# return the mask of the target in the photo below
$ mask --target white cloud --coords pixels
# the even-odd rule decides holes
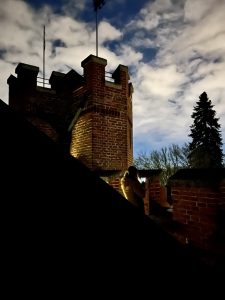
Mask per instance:
[[[56,14],[50,7],[45,6],[38,10],[34,10],[27,4],[20,0],[4,1],[4,5],[0,5],[0,16],[3,16],[0,21],[0,46],[2,59],[0,59],[0,66],[2,73],[0,80],[2,88],[0,92],[0,97],[6,102],[8,102],[8,87],[6,83],[10,73],[14,75],[15,65],[21,62],[23,62],[41,67],[39,68],[42,73],[43,47],[43,25],[46,25],[46,49],[45,53],[46,59],[46,77],[49,77],[53,70],[67,71],[69,68],[73,68],[82,74],[81,61],[91,54],[95,54],[95,28],[94,24],[78,21],[70,15],[64,15]],[[101,43],[99,43],[99,53],[108,54],[108,58],[112,58],[116,66],[116,58],[115,54],[106,49],[102,45],[104,42],[120,38],[122,33],[106,21],[99,23],[99,38]],[[84,9],[85,2],[69,1],[63,8],[64,13],[73,6],[80,10]],[[8,63],[6,69],[6,62]]]
[[[67,15],[75,17],[73,16],[79,15],[79,13],[85,9],[85,5],[89,4],[88,2],[90,1],[86,0],[78,0],[80,1],[74,0],[61,0],[63,5],[63,7],[62,8],[66,16]]]
[[[117,29],[107,22],[106,21],[102,21],[101,23],[100,21],[98,32],[99,30],[99,37],[102,44],[106,41],[115,40],[121,38],[122,34],[122,32]]]
[[[107,70],[112,71],[120,64],[128,65],[134,89],[133,99],[134,131],[134,151],[151,150],[175,143],[182,144],[188,140],[189,127],[192,122],[191,115],[193,108],[201,92],[206,91],[213,104],[219,118],[223,135],[223,139],[225,143],[225,21],[224,15],[225,7],[225,0],[163,0],[149,1],[145,0],[145,6],[135,16],[132,21],[122,27],[117,27],[107,19],[100,19],[99,30],[99,55],[108,61]],[[84,12],[89,1],[85,0],[81,1],[72,0],[63,2],[62,14],[56,13],[47,5],[37,10],[32,9],[27,3],[21,0],[1,0],[0,13],[0,96],[7,103],[8,95],[7,77],[14,73],[17,62],[23,62],[39,66],[42,70],[42,53],[43,25],[46,24],[46,76],[49,77],[52,71],[67,71],[72,68],[81,73],[81,61],[91,54],[95,54],[95,25],[94,20],[87,22],[80,18],[80,12]],[[107,4],[111,13],[117,5],[111,2]]]
[[[123,45],[123,43],[118,50],[119,60],[120,58],[123,62],[122,64],[129,66],[136,66],[136,68],[143,57],[143,55],[141,52],[137,51],[131,47],[127,45]]]
[[[184,74],[180,73],[175,65],[170,65],[163,67],[153,67],[147,64],[143,64],[139,66],[137,74],[137,81],[140,82],[139,88],[140,88],[148,94],[158,98],[163,98],[167,100],[171,98],[174,98],[176,94],[179,89],[179,86],[185,82],[185,78]]]
[[[213,9],[214,4],[214,0],[197,0],[199,1],[193,0],[187,0],[185,3],[184,12],[185,20],[190,21],[194,21],[198,22],[198,21],[211,13],[211,9]]]
[[[150,63],[142,63],[137,67],[134,82],[134,90],[139,92],[134,95],[134,107],[142,105],[141,109],[134,109],[135,134],[134,138],[144,140],[146,135],[152,139],[149,144],[159,147],[176,141],[180,143],[187,141],[189,128],[192,122],[191,115],[193,108],[200,94],[205,90],[214,105],[222,127],[223,139],[225,141],[225,105],[223,108],[225,91],[225,20],[224,16],[225,6],[225,1],[216,0],[210,1],[179,1],[180,7],[176,2],[168,1],[157,1],[150,3],[141,11],[139,16],[132,23],[132,28],[127,28],[134,31],[134,28],[139,28],[141,23],[143,29],[148,29],[150,14],[155,16],[152,20],[157,20],[151,31],[144,34],[147,38],[150,33],[151,43],[147,44],[141,35],[136,34],[131,42],[134,47],[142,46],[147,54],[151,50],[153,43],[157,49],[156,57]],[[170,99],[175,101],[172,106]]]
[[[82,45],[87,44],[90,39],[91,30],[85,23],[77,21],[68,16],[55,16],[53,15],[52,19],[48,25],[46,29],[47,35],[46,37],[51,41],[58,40],[58,39],[63,41],[66,47],[74,46],[78,46]]]

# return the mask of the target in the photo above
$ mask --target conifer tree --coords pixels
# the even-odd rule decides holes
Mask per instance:
[[[208,97],[205,91],[199,97],[193,112],[191,116],[194,120],[193,124],[190,127],[191,133],[188,135],[193,139],[189,144],[189,161],[190,167],[195,168],[219,168],[223,167],[223,162],[222,141],[220,129],[220,125],[218,122],[219,119],[215,117],[216,113],[211,102]]]

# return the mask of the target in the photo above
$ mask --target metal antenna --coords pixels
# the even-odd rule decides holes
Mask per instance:
[[[43,27],[43,87],[45,87],[45,24]]]
[[[98,10],[102,8],[102,7],[105,3],[105,1],[103,0],[93,0],[93,4],[95,12],[96,29],[96,55],[98,58]]]
[[[98,9],[96,9],[95,12],[96,27],[96,55],[98,58]]]

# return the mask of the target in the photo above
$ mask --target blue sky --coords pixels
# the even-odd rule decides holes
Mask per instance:
[[[189,128],[193,121],[191,117],[194,106],[201,92],[206,91],[214,106],[220,123],[223,141],[225,144],[225,20],[224,16],[225,6],[225,0],[105,0],[105,5],[99,12],[99,56],[107,60],[107,71],[112,71],[120,64],[128,66],[132,83],[134,87],[133,102],[134,134],[134,151],[135,155],[141,151],[150,152],[175,143],[181,146],[188,141]],[[7,79],[10,74],[14,74],[16,65],[20,62],[36,65],[40,68],[40,77],[42,70],[42,47],[43,25],[46,25],[46,77],[49,77],[52,71],[68,72],[71,68],[82,74],[81,61],[91,54],[95,54],[95,17],[93,9],[92,0],[1,0],[0,15],[0,98],[8,104],[8,90]]]

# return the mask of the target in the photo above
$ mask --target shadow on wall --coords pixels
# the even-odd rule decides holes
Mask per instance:
[[[91,292],[92,296],[123,293],[127,295],[136,291],[140,295],[155,291],[160,295],[162,285],[170,287],[175,282],[188,294],[201,287],[199,278],[204,279],[204,290],[208,288],[207,282],[216,276],[204,265],[199,262],[181,245],[148,218],[140,215],[134,207],[117,192],[77,160],[66,153],[46,136],[35,128],[1,101],[0,103],[0,139],[1,143],[0,152],[1,176],[1,207],[3,227],[2,244],[2,256],[4,260],[4,277],[3,286],[6,286],[9,295],[13,294],[27,296],[32,294],[57,296],[78,295],[86,296],[87,292]]]

